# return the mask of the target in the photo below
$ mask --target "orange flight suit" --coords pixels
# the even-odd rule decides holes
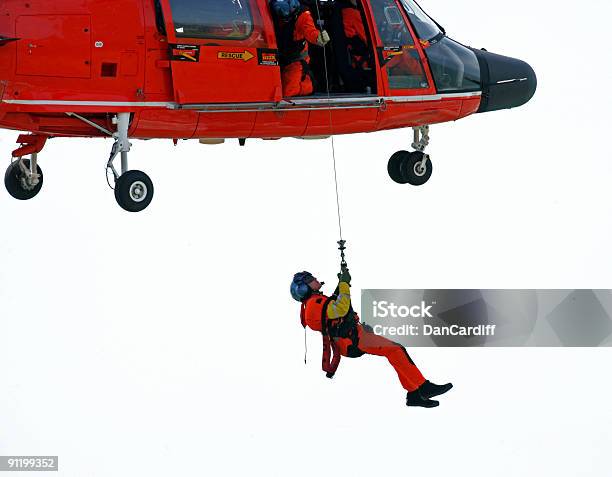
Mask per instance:
[[[406,391],[411,392],[416,391],[426,380],[419,369],[412,360],[404,347],[384,337],[365,329],[361,324],[357,324],[358,340],[358,349],[366,354],[385,357],[397,373],[399,379],[402,386]],[[346,356],[350,356],[349,349],[353,340],[346,338],[335,339],[341,355]]]
[[[342,10],[342,14],[344,30],[346,37],[349,38],[357,37],[363,41],[363,43],[367,44],[367,38],[360,11],[356,8],[347,7]]]
[[[323,370],[328,373],[328,377],[332,377],[339,364],[340,355],[348,357],[357,357],[366,354],[385,357],[394,368],[403,387],[409,392],[417,390],[426,380],[412,360],[404,347],[384,337],[374,334],[370,327],[365,327],[360,323],[358,315],[351,310],[350,289],[348,283],[340,282],[339,287],[339,294],[335,297],[328,297],[319,293],[315,293],[303,302],[301,314],[302,325],[323,333],[324,342],[323,365]],[[333,350],[333,362],[329,362]]]
[[[308,44],[306,44],[303,53],[303,59],[295,61],[283,67],[281,73],[284,97],[304,96],[311,95],[314,89],[311,77],[307,70],[310,59],[308,55]],[[312,16],[310,12],[306,10],[301,13],[295,23],[293,38],[294,41],[305,41],[311,44],[316,44],[321,32],[316,27]]]
[[[368,40],[360,11],[357,8],[347,7],[342,9],[342,17],[345,36],[349,41],[348,49],[351,53],[352,63],[353,68],[361,67],[362,68],[367,68],[368,66],[365,61],[362,50],[368,47]],[[361,42],[358,48],[350,42]]]

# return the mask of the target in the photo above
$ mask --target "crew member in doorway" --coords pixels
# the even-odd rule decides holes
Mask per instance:
[[[298,0],[272,0],[271,9],[274,15],[276,36],[278,47],[284,97],[304,96],[311,95],[314,90],[312,74],[309,66],[310,60],[308,52],[308,44],[324,47],[331,40],[326,30],[320,31],[315,25],[310,11],[303,7]]]
[[[341,12],[345,37],[347,38],[348,48],[351,57],[353,69],[371,69],[368,61],[369,51],[368,46],[369,44],[363,20],[358,5],[358,0],[344,0]]]
[[[350,73],[344,79],[346,88],[348,92],[357,93],[371,93],[371,86],[375,81],[372,69],[372,62],[369,43],[358,0],[342,0],[341,7],[341,13],[344,35],[346,39],[349,58]]]
[[[361,323],[359,317],[352,309],[350,291],[351,276],[347,268],[343,267],[339,276],[339,284],[335,294],[330,297],[326,296],[321,292],[322,284],[310,272],[302,272],[295,275],[291,285],[291,296],[301,304],[301,324],[323,334],[323,369],[329,378],[333,377],[339,365],[341,356],[356,358],[367,354],[385,357],[394,368],[401,384],[407,392],[406,404],[409,406],[430,408],[438,406],[440,402],[430,399],[448,392],[452,388],[452,384],[436,385],[427,380],[412,360],[404,347],[374,333],[370,327]]]

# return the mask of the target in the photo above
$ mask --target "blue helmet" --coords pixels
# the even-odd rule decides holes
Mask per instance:
[[[297,14],[301,9],[301,4],[299,0],[272,0],[271,4],[271,8],[275,16],[280,20],[289,20]]]
[[[293,298],[294,299],[299,302],[302,302],[312,294],[312,290],[309,285],[313,281],[315,280],[314,276],[308,272],[300,272],[295,275],[291,284],[290,290]]]

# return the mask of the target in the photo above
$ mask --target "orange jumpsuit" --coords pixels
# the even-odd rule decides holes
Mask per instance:
[[[345,36],[349,40],[358,41],[362,42],[362,46],[367,48],[368,42],[365,29],[360,11],[356,8],[347,7],[342,9],[342,17]],[[364,63],[364,57],[357,51],[353,51],[355,48],[349,43],[348,47],[351,52],[351,55],[353,63],[353,68],[357,68],[361,65],[364,68],[369,66]]]
[[[305,66],[302,62],[306,63],[306,68],[310,60],[308,53],[308,44],[306,44],[303,53],[303,59],[291,63],[283,67],[281,73],[284,97],[304,96],[313,94],[314,89],[311,77],[305,69]],[[317,44],[320,32],[316,27],[312,16],[309,11],[303,11],[299,16],[295,24],[293,35],[293,41],[305,41],[311,44]]]
[[[352,38],[357,37],[363,41],[366,45],[368,42],[360,11],[355,8],[343,8],[342,13],[344,31],[347,38]]]
[[[358,340],[358,349],[366,354],[385,357],[393,367],[397,374],[401,384],[406,391],[411,392],[416,391],[426,380],[403,346],[367,330],[359,323],[357,324]],[[336,338],[335,340],[341,355],[345,356],[349,356],[349,348],[353,342],[347,338]]]
[[[346,329],[339,320],[354,320],[350,337],[332,337],[336,348],[342,356],[355,357],[355,349],[352,349],[356,343],[359,354],[366,354],[385,357],[394,368],[404,389],[409,392],[417,390],[426,380],[418,368],[412,360],[404,347],[372,332],[370,328],[363,326],[359,321],[359,317],[355,314],[350,312],[350,289],[348,283],[340,282],[339,287],[339,293],[336,299],[332,300],[320,294],[314,295],[303,304],[303,324],[316,331],[322,331],[321,315],[324,310],[327,323],[332,329],[336,325]],[[328,357],[324,356],[324,370],[327,371],[325,362]],[[330,338],[324,334],[324,341]],[[334,364],[337,368],[338,361]]]

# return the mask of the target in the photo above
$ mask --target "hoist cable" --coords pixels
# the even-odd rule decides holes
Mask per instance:
[[[333,164],[333,168],[335,185],[335,189],[339,231],[340,241],[343,241],[343,236],[342,221],[339,189],[337,168],[335,146],[333,122],[331,102],[331,98],[327,57],[326,44],[323,48],[323,54],[326,90],[328,102],[329,122],[330,127],[331,145]],[[320,0],[315,0],[315,4],[317,12],[319,27],[323,29],[323,23],[320,12],[319,3]]]

